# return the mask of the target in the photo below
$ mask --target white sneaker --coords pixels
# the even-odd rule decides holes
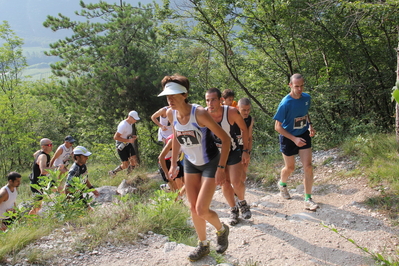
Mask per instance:
[[[312,211],[316,211],[317,207],[318,208],[320,207],[311,199],[313,198],[309,198],[309,199],[305,201],[305,209],[308,210]]]
[[[277,183],[279,184],[277,184],[280,191],[281,198],[282,196],[285,199],[291,199],[291,197],[286,186],[281,186],[279,182]]]
[[[166,192],[170,192],[171,190],[168,184],[161,184],[160,187],[160,189],[165,191]]]

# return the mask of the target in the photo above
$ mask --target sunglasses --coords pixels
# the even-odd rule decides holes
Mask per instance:
[[[54,145],[51,143],[49,144],[45,144],[42,146],[47,146],[52,147]]]

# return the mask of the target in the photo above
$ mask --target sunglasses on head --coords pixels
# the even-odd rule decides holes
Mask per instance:
[[[54,145],[51,143],[49,144],[45,144],[42,146],[49,146],[50,147]]]

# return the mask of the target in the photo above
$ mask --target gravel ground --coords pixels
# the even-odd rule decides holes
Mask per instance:
[[[84,252],[75,251],[74,233],[65,228],[60,229],[30,245],[13,258],[7,258],[8,265],[30,265],[24,255],[32,247],[40,248],[44,252],[52,251],[58,255],[47,260],[44,265],[206,265],[355,265],[374,265],[370,257],[351,243],[322,225],[332,226],[345,236],[356,241],[360,246],[382,253],[387,257],[397,255],[398,245],[398,228],[392,225],[390,220],[382,214],[366,207],[363,203],[368,197],[379,195],[379,190],[368,187],[366,177],[361,177],[336,175],[336,173],[356,168],[356,163],[341,156],[338,148],[326,151],[317,151],[313,153],[315,169],[314,171],[315,179],[313,198],[321,207],[315,212],[305,211],[303,205],[303,185],[290,188],[290,184],[301,180],[303,176],[300,167],[289,180],[290,191],[292,199],[286,201],[280,197],[276,186],[266,189],[248,183],[246,197],[251,206],[253,217],[248,220],[240,220],[239,224],[230,228],[229,247],[225,254],[216,256],[214,252],[209,256],[197,262],[189,262],[186,257],[193,247],[169,241],[167,237],[149,232],[142,235],[140,240],[133,245],[118,246],[107,244],[92,251]],[[221,190],[216,190],[211,208],[217,211],[222,221],[227,223],[229,215],[226,202],[223,197]],[[208,234],[211,241],[211,250],[215,250],[215,231],[208,225]]]

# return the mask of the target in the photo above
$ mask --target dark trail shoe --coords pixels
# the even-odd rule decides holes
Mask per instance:
[[[232,227],[233,226],[239,223],[238,216],[239,218],[239,210],[237,206],[235,206],[230,208],[230,218],[229,223]]]
[[[224,229],[222,232],[218,231],[216,232],[217,236],[217,241],[216,252],[220,254],[226,251],[228,247],[228,245],[229,227],[223,223],[222,224]]]
[[[189,254],[188,259],[193,262],[199,260],[204,257],[210,253],[210,249],[209,240],[208,243],[209,244],[205,245],[201,242],[203,241],[199,241],[197,246],[194,251],[193,251]]]
[[[250,219],[252,215],[251,210],[250,212],[250,207],[244,199],[243,201],[239,201],[238,203],[239,209],[240,207],[241,214],[244,219]]]

